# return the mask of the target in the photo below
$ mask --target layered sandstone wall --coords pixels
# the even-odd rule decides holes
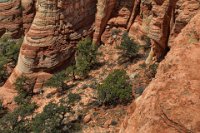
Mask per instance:
[[[19,59],[17,67],[19,70],[25,73],[31,73],[35,71],[43,71],[52,69],[61,64],[68,59],[69,59],[73,52],[73,48],[78,40],[82,37],[90,34],[90,28],[91,24],[94,20],[94,17],[96,10],[95,6],[96,2],[95,0],[88,0],[82,1],[78,0],[74,1],[59,1],[53,0],[55,1],[49,0],[50,1],[44,0],[38,0],[36,5],[37,11],[31,26],[24,39],[20,53]]]
[[[156,54],[157,59],[163,59],[167,51],[168,46],[168,42],[170,31],[170,24],[173,20],[172,18],[174,14],[174,12],[173,12],[175,8],[177,0],[154,0],[152,3],[152,12],[153,16],[150,24],[151,28],[150,26],[149,36],[152,40],[152,45],[154,50],[155,56]]]
[[[168,51],[173,41],[181,31],[188,23],[200,9],[200,2],[197,0],[193,0],[189,1],[185,0],[152,0],[152,19],[150,22],[149,28],[148,35],[151,39],[152,46],[155,57],[156,55],[157,60],[163,59],[166,54]]]
[[[93,43],[99,43],[102,39],[105,43],[109,37],[110,33],[110,29],[105,29],[108,25],[112,27],[121,27],[126,28],[128,24],[135,22],[131,17],[132,12],[134,8],[138,7],[138,1],[136,7],[131,0],[126,1],[126,0],[119,1],[115,0],[103,0],[97,0],[76,0],[72,1],[58,0],[39,0],[35,1],[29,0],[28,1],[24,0],[8,0],[0,3],[3,8],[1,10],[2,17],[1,22],[1,27],[0,27],[2,35],[6,33],[11,33],[12,36],[17,35],[21,36],[25,32],[25,37],[21,49],[17,65],[15,69],[14,73],[23,74],[34,74],[40,72],[48,72],[56,68],[61,65],[66,61],[67,62],[74,52],[74,48],[76,44],[82,37],[87,36],[93,36]],[[14,78],[10,77],[9,82],[14,82]],[[129,22],[130,17],[131,18],[131,22]]]
[[[27,32],[33,20],[35,13],[35,11],[34,0],[0,0],[0,37],[4,34],[6,33],[12,37],[15,38],[19,38],[25,33],[23,32]]]
[[[60,65],[67,64],[74,53],[76,43],[84,36],[92,35],[93,31],[91,26],[94,21],[95,17],[96,9],[96,0],[75,0],[71,1],[59,0],[61,1],[53,0],[38,0],[36,4],[36,13],[30,28],[26,34],[21,48],[19,56],[17,65],[13,73],[9,79],[7,84],[13,83],[18,75],[25,74],[29,74],[29,76],[40,75],[39,72],[48,72],[60,66]]]

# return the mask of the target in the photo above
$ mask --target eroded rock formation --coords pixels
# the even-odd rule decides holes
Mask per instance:
[[[82,37],[92,34],[92,30],[91,26],[94,21],[95,17],[96,9],[96,0],[84,0],[68,1],[60,0],[62,1],[52,0],[38,0],[36,3],[36,13],[32,23],[31,24],[30,28],[26,34],[21,48],[19,56],[17,65],[13,73],[9,79],[7,84],[13,83],[18,75],[25,74],[29,74],[29,76],[36,75],[40,75],[39,72],[48,72],[63,64],[67,64],[70,58],[73,54],[75,45]],[[27,6],[26,0],[25,2],[22,2],[23,6]]]
[[[175,8],[177,0],[154,0],[152,3],[152,12],[153,16],[150,25],[151,26],[150,28],[149,35],[152,40],[152,45],[154,50],[155,56],[156,54],[157,59],[159,59],[163,58],[167,51],[168,45],[168,40],[170,32],[170,23],[172,19],[173,12]]]
[[[150,61],[154,54],[158,60],[163,58],[169,49],[169,45],[173,40],[181,31],[182,28],[186,25],[199,9],[199,1],[169,0],[164,1],[162,0],[148,0],[144,1],[138,0],[124,0],[120,1],[114,0],[79,0],[75,1],[53,0],[46,1],[42,0],[35,1],[17,0],[7,0],[0,3],[1,9],[1,17],[0,30],[1,36],[5,33],[9,33],[14,37],[20,36],[25,32],[25,36],[19,57],[18,65],[15,70],[21,73],[32,73],[49,71],[61,65],[73,55],[75,43],[83,37],[88,35],[93,36],[93,42],[98,44],[101,40],[105,43],[113,43],[109,40],[112,35],[112,28],[114,27],[127,29],[132,37],[140,42],[142,40],[142,36],[146,35],[151,38],[152,50],[149,59]]]
[[[92,0],[78,0],[74,1],[54,0],[47,0],[27,1],[21,1],[14,1],[18,3],[18,5],[13,4],[9,5],[13,1],[7,1],[1,3],[2,6],[7,4],[11,9],[4,8],[3,7],[2,13],[10,12],[17,7],[21,7],[20,8],[19,16],[20,23],[14,21],[16,13],[10,14],[13,18],[12,20],[9,20],[16,28],[13,34],[22,35],[18,33],[22,32],[21,31],[25,32],[25,37],[21,49],[18,62],[16,67],[13,73],[9,79],[7,85],[13,83],[19,75],[24,74],[28,74],[31,76],[40,75],[40,73],[52,71],[61,65],[66,64],[69,60],[74,54],[74,48],[76,44],[82,37],[87,36],[93,36],[93,42],[98,44],[101,39],[106,40],[107,35],[106,26],[110,25],[113,26],[120,26],[125,28],[128,24],[131,14],[134,3],[132,3],[132,0],[127,1],[125,0],[121,1],[113,0],[110,1],[106,0],[102,1]],[[22,16],[28,14],[36,14],[31,22],[26,15],[25,17]],[[1,27],[2,34],[9,32],[9,25],[6,29]],[[6,20],[10,17],[6,16],[3,18]],[[36,9],[36,12],[32,11],[31,9]],[[1,21],[2,24],[5,21]],[[24,25],[25,28],[21,27]],[[101,37],[103,33],[103,38]]]
[[[32,77],[37,83],[35,88],[39,88],[44,81],[49,76],[48,73],[56,69],[62,65],[70,62],[70,58],[73,57],[76,43],[83,37],[88,36],[93,37],[93,42],[97,44],[101,41],[107,44],[112,43],[110,40],[114,28],[122,29],[128,31],[130,36],[141,44],[145,42],[143,39],[144,35],[150,37],[151,41],[152,50],[147,62],[151,62],[150,61],[154,55],[157,60],[163,59],[170,48],[170,51],[165,58],[166,58],[160,65],[156,78],[149,86],[146,90],[143,96],[136,101],[136,107],[131,116],[126,119],[121,130],[122,133],[127,132],[127,133],[134,132],[138,133],[153,132],[200,132],[200,118],[199,114],[200,110],[199,92],[200,80],[199,74],[200,62],[199,60],[200,48],[199,40],[200,36],[200,31],[199,27],[200,23],[200,4],[199,0],[35,0],[0,0],[0,37],[4,34],[8,34],[15,38],[25,35],[19,57],[18,63],[6,85],[8,86],[14,83],[17,77],[24,74]]]

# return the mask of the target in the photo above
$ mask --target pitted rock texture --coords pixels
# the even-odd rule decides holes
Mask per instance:
[[[171,27],[171,31],[169,41],[169,45],[171,45],[171,43],[172,43],[174,39],[188,23],[194,16],[199,11],[200,7],[200,1],[196,0],[187,1],[185,0],[179,0],[177,3],[174,13],[174,17],[173,20],[174,20]]]

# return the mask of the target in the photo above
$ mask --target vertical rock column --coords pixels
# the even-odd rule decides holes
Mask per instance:
[[[117,0],[98,0],[97,9],[95,24],[95,31],[93,37],[93,43],[95,44],[99,43],[99,42],[101,38],[101,36],[110,17],[114,7],[115,7],[116,1]]]
[[[7,84],[13,84],[18,76],[21,75],[27,75],[30,77],[32,76],[35,77],[40,75],[39,71],[40,72],[47,71],[53,68],[59,64],[62,60],[66,60],[69,56],[70,46],[63,46],[66,45],[63,40],[64,38],[62,34],[59,34],[61,28],[60,27],[60,17],[59,10],[57,7],[57,0],[38,0],[37,3],[36,8],[37,6],[37,11],[31,26],[29,30],[25,36],[24,39],[20,52],[17,65],[9,79],[8,78]],[[61,57],[60,54],[64,54]]]
[[[136,17],[140,12],[140,6],[141,0],[134,0],[134,4],[132,12],[128,23],[127,28],[129,30],[132,24],[133,24]]]
[[[172,17],[172,13],[175,8],[176,2],[178,0],[153,0],[152,5],[153,3],[153,10],[152,8],[153,15],[153,19],[151,20],[150,27],[149,36],[152,40],[152,43],[153,51],[155,55],[158,60],[162,59],[165,55],[167,51],[168,47],[168,42],[170,31],[170,22]]]

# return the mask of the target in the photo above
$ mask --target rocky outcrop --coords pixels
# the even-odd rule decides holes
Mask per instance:
[[[39,70],[47,71],[52,69],[61,64],[68,59],[69,59],[72,54],[75,44],[80,38],[89,34],[89,29],[91,24],[94,20],[95,10],[95,0],[91,1],[86,1],[83,3],[79,3],[79,1],[73,1],[69,2],[61,1],[60,2],[49,0],[50,1],[42,0],[38,0],[36,7],[37,7],[37,11],[31,27],[27,33],[24,39],[21,50],[21,54],[20,54],[17,68],[21,71],[27,73],[31,73],[35,71],[41,71]],[[87,20],[87,17],[89,17],[90,21]]]
[[[199,88],[200,84],[200,77],[199,73],[200,63],[200,27],[199,29],[200,21],[200,11],[197,5],[199,5],[199,2],[194,0],[195,1],[180,1],[176,4],[180,4],[179,2],[187,3],[186,5],[184,4],[178,9],[183,9],[182,11],[187,7],[191,9],[191,13],[187,8],[188,13],[182,13],[177,16],[176,17],[172,32],[175,32],[174,29],[179,29],[179,33],[173,40],[171,44],[171,49],[170,51],[160,65],[156,77],[146,89],[142,97],[136,100],[135,105],[136,106],[132,112],[133,112],[124,122],[121,129],[121,133],[131,133],[129,132],[138,133],[161,132],[171,133],[186,132],[200,132],[200,97],[199,99],[200,92]],[[188,20],[183,19],[183,22],[178,21],[181,17],[185,18],[187,16]],[[195,17],[193,12],[197,12],[196,13]],[[193,14],[193,15],[185,15],[186,14]],[[187,21],[187,24],[183,24]]]

